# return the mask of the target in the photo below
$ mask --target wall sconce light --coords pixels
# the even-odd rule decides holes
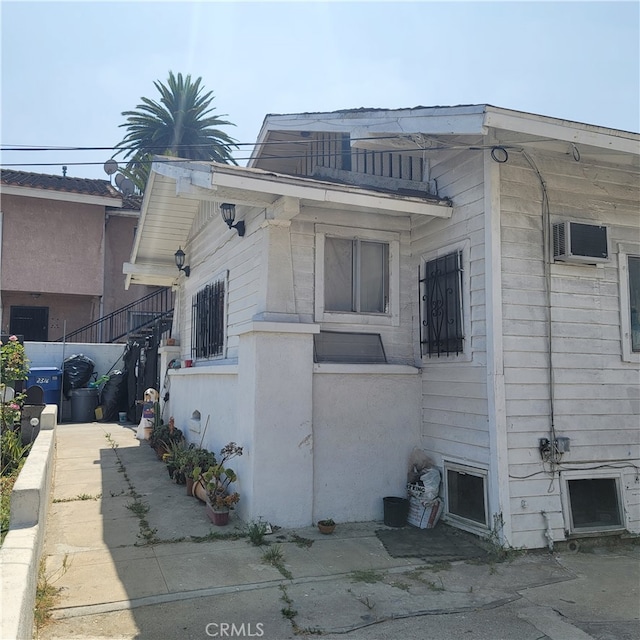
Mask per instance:
[[[245,235],[245,225],[244,221],[240,221],[234,225],[235,215],[235,205],[228,203],[222,203],[220,206],[220,211],[223,219],[230,229],[235,228],[237,231],[239,236],[241,237]]]
[[[185,258],[185,253],[180,247],[174,255],[175,257],[175,262],[178,270],[184,272],[186,277],[190,276],[190,265],[184,266]]]

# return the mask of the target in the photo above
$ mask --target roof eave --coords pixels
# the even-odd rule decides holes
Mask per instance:
[[[122,198],[119,196],[103,196],[77,193],[77,192],[62,191],[32,187],[24,187],[12,185],[2,184],[1,189],[3,195],[13,195],[23,197],[46,199],[59,201],[72,202],[118,208],[122,208]]]

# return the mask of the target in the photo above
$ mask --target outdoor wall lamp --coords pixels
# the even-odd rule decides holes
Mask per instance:
[[[240,221],[234,225],[235,215],[235,205],[228,203],[222,203],[220,206],[220,211],[223,219],[230,229],[235,228],[237,231],[239,236],[241,237],[245,235],[245,225],[244,221]]]
[[[178,270],[184,272],[186,277],[190,277],[190,265],[184,266],[185,258],[185,253],[180,247],[174,255],[175,257],[175,262]]]

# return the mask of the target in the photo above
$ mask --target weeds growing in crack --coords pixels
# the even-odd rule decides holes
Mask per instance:
[[[261,546],[269,544],[264,538],[268,530],[268,524],[260,519],[256,521],[252,521],[247,525],[246,529],[248,540],[253,546]]]
[[[222,533],[215,531],[214,531],[202,536],[190,536],[190,541],[197,543],[210,542],[218,540],[238,540],[243,538],[248,535],[244,532],[239,531],[235,532]]]
[[[112,449],[117,449],[119,445],[115,441],[111,436],[111,435],[109,432],[105,433],[105,437],[107,440]]]
[[[313,544],[314,540],[308,538],[302,537],[296,534],[290,534],[290,540],[294,543],[299,547],[304,548],[310,548]]]
[[[284,564],[284,555],[280,545],[276,545],[267,550],[262,556],[263,562],[273,566],[286,578],[290,580],[293,578],[291,572],[287,570]]]
[[[61,589],[52,584],[65,574],[68,568],[68,557],[66,554],[63,559],[62,566],[51,576],[46,576],[46,566],[44,557],[40,562],[34,610],[35,637],[39,637],[39,631],[51,620],[51,612],[58,600]]]
[[[139,530],[137,537],[141,542],[136,544],[136,546],[158,544],[161,540],[156,537],[157,529],[151,528],[146,516],[149,511],[149,505],[141,501],[142,497],[136,490],[117,451],[118,444],[112,438],[108,432],[105,436],[113,450],[117,461],[117,471],[123,474],[123,477],[129,488],[128,495],[133,498],[133,502],[125,506],[138,518],[139,524]]]
[[[385,577],[382,573],[372,570],[355,570],[349,574],[351,582],[363,582],[372,584],[377,582],[381,582]]]
[[[63,503],[76,501],[80,501],[99,500],[102,496],[102,494],[91,495],[83,493],[78,495],[74,497],[53,499],[52,503]]]
[[[278,586],[282,593],[280,599],[284,602],[285,606],[281,608],[281,612],[282,616],[290,621],[294,634],[299,636],[316,635],[322,635],[322,630],[316,627],[312,628],[312,627],[301,628],[295,621],[298,611],[293,608],[293,601],[289,596],[285,585],[282,584]]]
[[[156,537],[157,529],[151,529],[148,520],[145,518],[149,511],[149,505],[136,499],[136,501],[125,506],[139,519],[139,530],[137,537],[141,540],[143,545],[152,544],[157,544],[161,541]]]

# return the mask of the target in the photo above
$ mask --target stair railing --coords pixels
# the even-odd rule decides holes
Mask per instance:
[[[95,343],[112,343],[136,333],[146,327],[151,327],[156,319],[168,320],[173,310],[173,293],[170,288],[163,288],[145,295],[145,296],[61,337],[56,341]]]

